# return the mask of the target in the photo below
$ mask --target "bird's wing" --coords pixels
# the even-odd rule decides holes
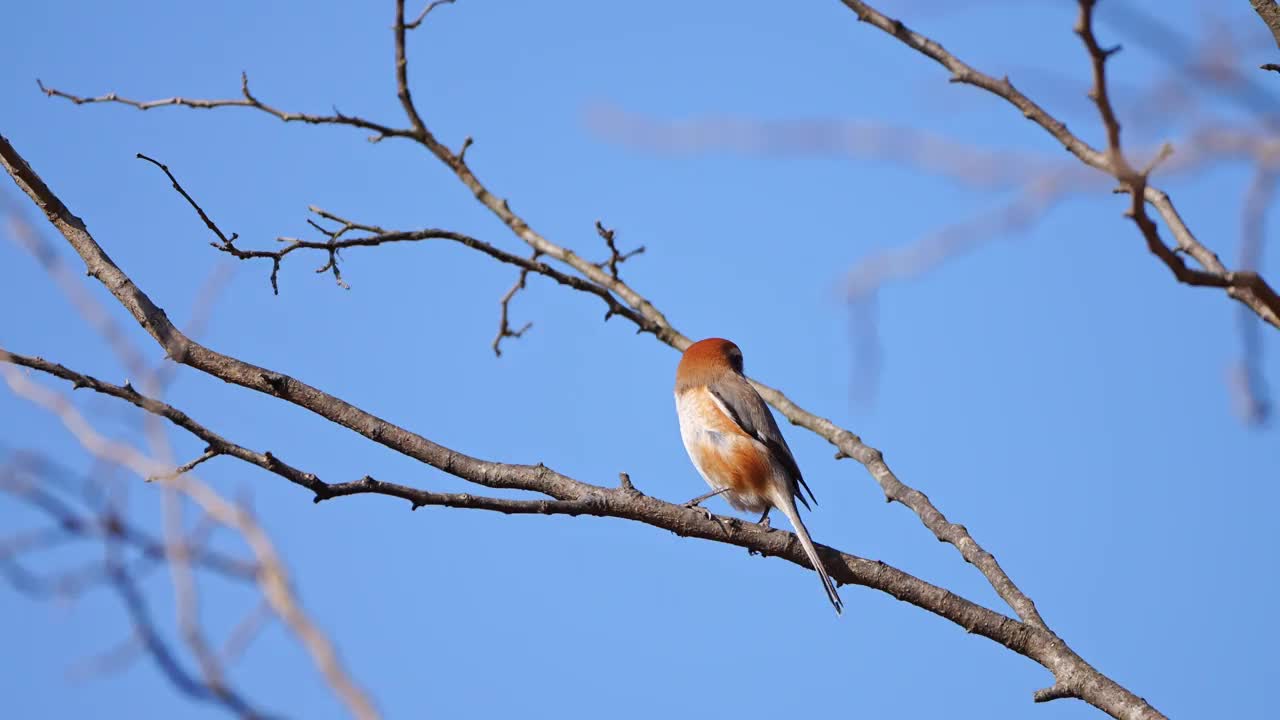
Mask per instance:
[[[816,503],[816,499],[805,481],[797,464],[773,416],[765,402],[745,378],[735,373],[712,382],[708,387],[711,394],[720,404],[725,412],[743,431],[763,444],[791,478],[795,495],[808,510],[809,503],[800,492],[800,488],[809,493],[809,498]]]

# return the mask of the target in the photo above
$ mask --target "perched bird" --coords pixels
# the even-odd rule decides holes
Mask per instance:
[[[735,509],[763,513],[759,522],[766,523],[770,509],[777,507],[789,519],[838,614],[842,612],[843,604],[800,518],[795,501],[798,497],[808,510],[809,504],[800,492],[801,488],[814,499],[767,405],[743,375],[743,357],[740,349],[727,339],[711,338],[694,343],[684,352],[676,372],[675,397],[683,443],[696,469],[713,490],[689,503],[693,507],[706,498],[722,494]]]

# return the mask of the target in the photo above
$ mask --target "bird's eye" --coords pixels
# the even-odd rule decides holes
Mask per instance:
[[[743,357],[741,352],[738,348],[734,348],[729,351],[728,355],[731,366],[740,373],[743,372]]]

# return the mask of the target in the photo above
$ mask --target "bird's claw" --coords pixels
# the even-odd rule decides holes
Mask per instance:
[[[695,510],[703,515],[704,519],[709,520],[713,519],[713,513],[707,508],[700,505],[698,501],[691,501],[684,504],[683,507]]]

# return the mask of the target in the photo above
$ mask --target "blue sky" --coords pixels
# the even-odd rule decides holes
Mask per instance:
[[[544,236],[587,255],[605,255],[592,223],[616,227],[621,244],[648,247],[622,271],[686,335],[732,337],[744,350],[748,372],[881,448],[894,470],[994,553],[1051,624],[1084,658],[1173,717],[1260,717],[1275,713],[1276,640],[1276,431],[1244,427],[1232,411],[1224,377],[1238,353],[1236,306],[1219,292],[1176,285],[1121,214],[1125,200],[1101,190],[1065,199],[1031,230],[999,238],[919,278],[886,287],[877,301],[883,356],[873,404],[861,403],[841,276],[859,260],[998,205],[1002,198],[899,163],[814,154],[654,153],[605,139],[586,126],[587,110],[605,104],[660,119],[848,120],[928,131],[964,143],[1060,162],[1067,154],[1013,109],[975,89],[947,84],[945,71],[861,23],[838,2],[462,2],[438,10],[410,41],[415,95],[430,127],[454,147],[471,134],[470,165]],[[845,587],[846,615],[834,617],[815,580],[797,566],[611,519],[511,517],[358,497],[313,506],[308,493],[255,469],[218,458],[200,476],[233,497],[247,495],[296,575],[303,600],[388,717],[632,717],[752,714],[861,717],[1098,718],[1078,701],[1032,707],[1030,693],[1052,681],[1035,663],[873,590]],[[209,247],[209,233],[138,151],[163,160],[242,247],[272,247],[276,236],[305,234],[308,204],[388,228],[449,227],[524,253],[525,248],[432,158],[405,142],[368,143],[356,130],[289,126],[254,112],[80,107],[43,97],[33,80],[85,95],[234,97],[242,69],[263,101],[292,110],[356,113],[400,125],[391,66],[391,3],[62,3],[20,3],[6,13],[13,37],[0,64],[0,129],[81,217],[120,266],[176,319],[189,316],[198,286],[227,259]],[[512,270],[456,245],[426,243],[347,252],[343,267],[350,291],[313,272],[323,257],[290,256],[273,297],[265,263],[238,264],[203,340],[213,348],[296,376],[441,443],[484,459],[544,463],[582,480],[610,485],[625,470],[644,492],[681,502],[705,490],[681,448],[670,392],[677,354],[616,319],[602,324],[599,302],[535,278],[511,311],[534,328],[496,359],[489,347]],[[144,662],[108,679],[68,680],[67,669],[122,639],[125,619],[113,595],[98,591],[71,605],[39,604],[0,586],[0,684],[13,717],[220,717],[181,698]],[[900,2],[881,5],[978,68],[1010,77],[1095,145],[1103,136],[1086,99],[1087,62],[1071,29],[1074,3]],[[871,478],[816,437],[783,426],[820,504],[807,522],[816,540],[899,567],[1004,612],[985,580],[900,506],[887,506]],[[432,489],[462,491],[466,485],[272,399],[183,370],[169,399],[214,429],[335,481],[373,476]],[[0,344],[112,380],[125,371],[28,255],[4,241]],[[253,645],[233,677],[260,705],[296,718],[343,717],[299,649],[275,626]],[[1246,168],[1224,164],[1164,184],[1199,237],[1233,264]],[[1181,135],[1193,120],[1127,104],[1125,92],[1178,71],[1134,43],[1112,63],[1127,141],[1144,148]],[[1245,70],[1275,58],[1264,28],[1242,2],[1210,12],[1182,0],[1161,5],[1163,20],[1189,35],[1226,23]],[[6,445],[44,449],[75,468],[89,463],[56,422],[5,391],[0,397]],[[208,624],[225,631],[253,606],[243,591],[214,581],[204,588]],[[0,530],[30,527],[38,517],[2,500]],[[1103,43],[1133,41],[1107,8],[1099,12]],[[158,517],[152,487],[135,487],[130,499],[139,517]],[[169,580],[157,572],[146,586],[169,621]],[[1231,121],[1248,120],[1227,102],[1208,96],[1206,108]],[[96,417],[112,417],[108,400],[77,398]],[[1279,372],[1271,330],[1265,370]],[[138,330],[135,339],[154,360],[159,350]],[[185,456],[199,444],[174,436]]]

